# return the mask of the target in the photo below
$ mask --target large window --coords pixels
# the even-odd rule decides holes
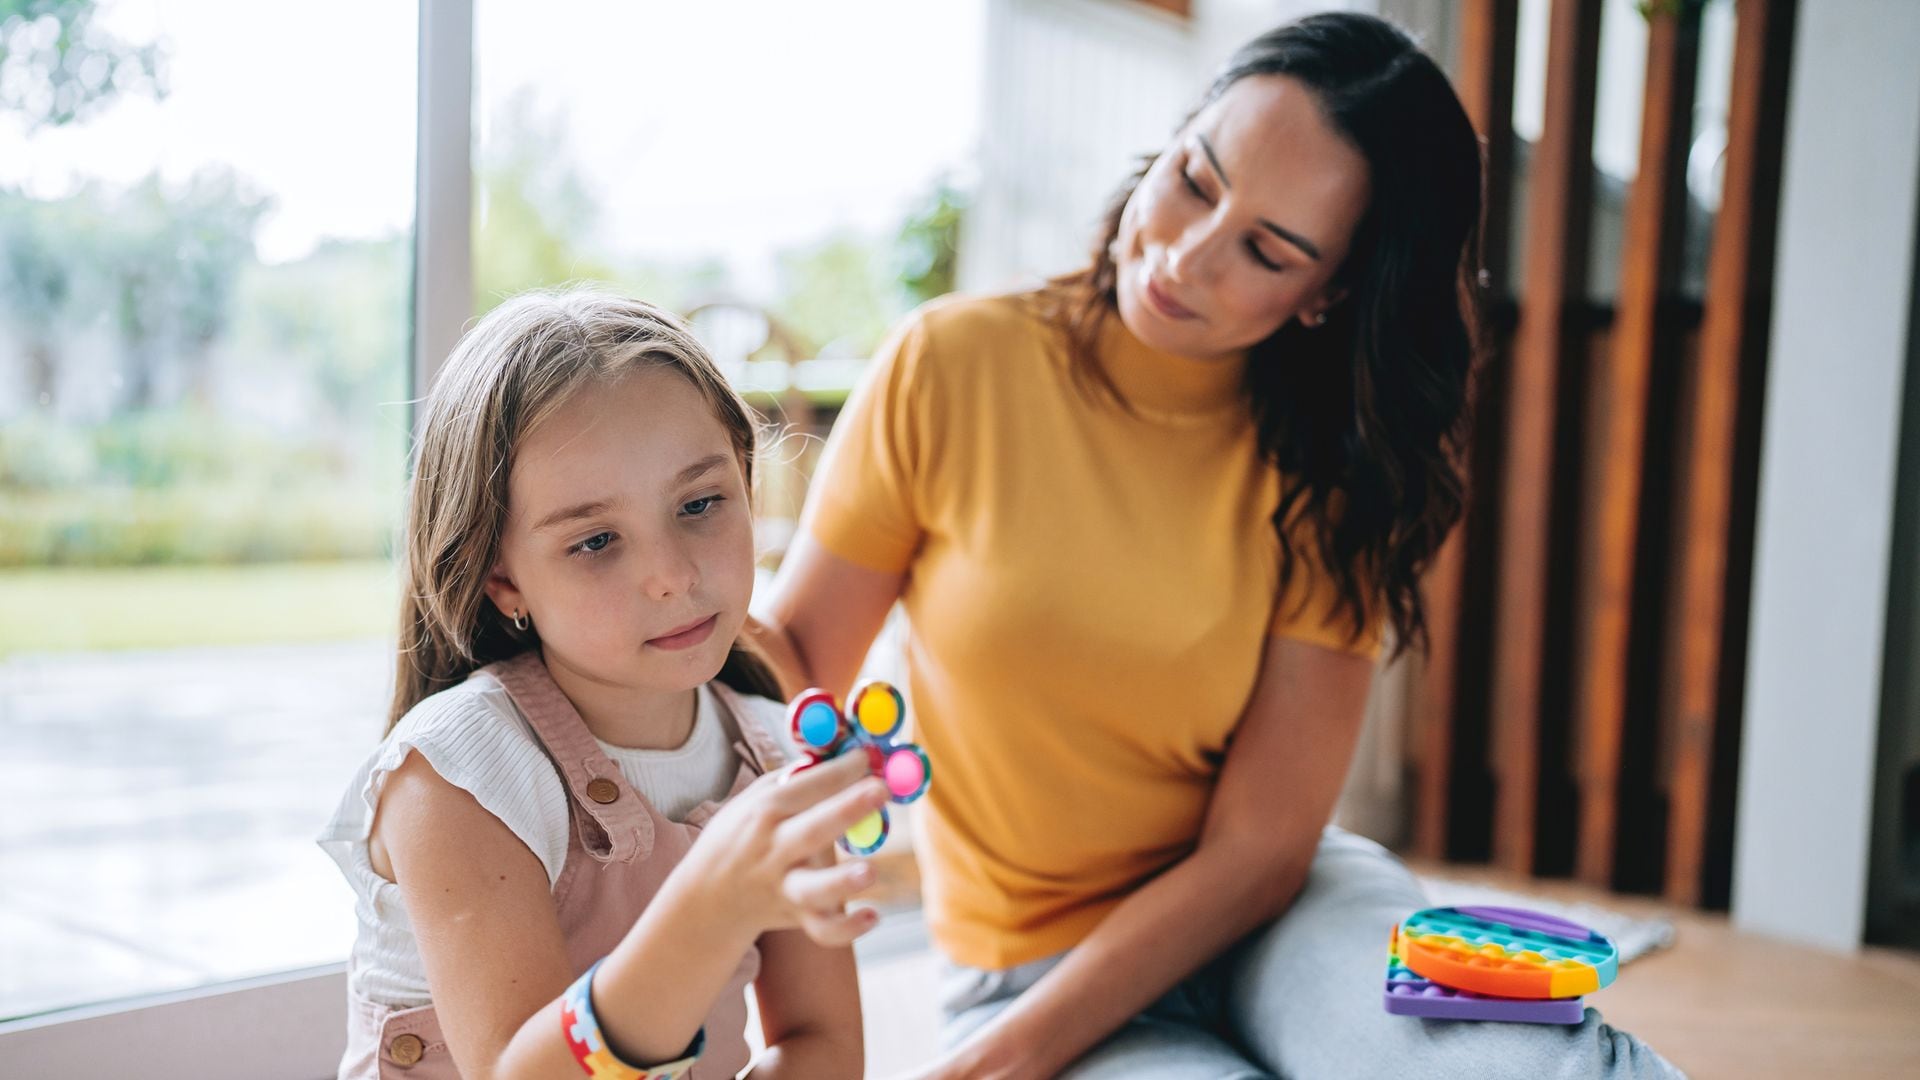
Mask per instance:
[[[346,0],[312,8],[196,0],[21,0],[0,3],[0,1019],[342,959],[353,931],[345,886],[312,842],[354,764],[378,736],[395,608],[390,560],[406,440],[417,13],[412,3]]]
[[[956,241],[970,188],[981,96],[984,0],[802,4],[772,0],[719,4],[581,3],[561,10],[523,0],[480,0],[474,16],[474,308],[483,312],[514,291],[576,280],[600,281],[690,315],[721,366],[756,405],[800,435],[822,434],[864,361],[893,321],[915,304],[952,289]],[[762,538],[769,566],[777,560],[803,497],[804,477],[817,443],[803,437],[786,440],[762,470]]]
[[[413,248],[420,8],[370,0],[305,11],[197,0],[0,0],[0,687],[0,1021],[341,960],[353,934],[347,890],[312,841],[357,762],[379,736],[390,677],[395,537],[409,424],[412,276],[450,270]],[[769,412],[821,432],[889,322],[951,285],[982,100],[984,3],[589,5],[565,10],[486,0],[473,11],[473,311],[522,288],[594,279],[689,313],[729,371]],[[798,508],[801,470],[773,471],[774,518]],[[464,54],[465,15],[450,7],[428,21],[447,26]]]

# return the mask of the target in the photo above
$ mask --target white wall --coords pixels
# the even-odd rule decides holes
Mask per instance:
[[[1859,944],[1863,921],[1873,760],[1878,713],[1899,417],[1908,338],[1920,137],[1920,4],[1817,1],[1801,5],[1790,91],[1771,353],[1764,424],[1744,731],[1740,768],[1732,906],[1736,926],[1842,950]]]
[[[1158,151],[1204,89],[1215,69],[1244,41],[1301,14],[1336,7],[1377,10],[1377,3],[1312,3],[1305,0],[1197,0],[1191,19],[1183,20],[1129,0],[988,0],[979,182],[967,220],[957,277],[964,291],[998,291],[1082,266],[1109,198],[1142,154]]]

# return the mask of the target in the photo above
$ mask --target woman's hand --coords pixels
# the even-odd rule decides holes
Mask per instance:
[[[1041,1075],[1021,1066],[1020,1059],[1025,1056],[998,1052],[991,1039],[977,1036],[937,1059],[893,1080],[1041,1080]]]
[[[947,1054],[938,1060],[923,1066],[911,1072],[896,1076],[891,1080],[968,1080],[980,1074],[966,1072],[956,1061],[952,1054]]]
[[[789,768],[764,776],[731,800],[714,816],[674,874],[699,896],[699,903],[752,933],[798,928],[823,947],[844,947],[872,928],[878,918],[870,908],[847,912],[846,904],[874,882],[873,870],[863,859],[836,865],[832,854],[835,840],[887,801],[885,784],[872,776],[865,755],[848,754],[798,773]]]
[[[944,1057],[939,1061],[925,1066],[912,1072],[895,1076],[891,1080],[961,1080],[966,1075],[955,1068],[950,1059]]]

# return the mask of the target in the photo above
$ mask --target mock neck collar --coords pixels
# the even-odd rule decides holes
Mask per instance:
[[[1118,311],[1110,308],[1101,321],[1098,352],[1100,362],[1125,401],[1141,414],[1176,417],[1212,415],[1242,404],[1247,350],[1207,359],[1197,359],[1160,350],[1142,342],[1127,328]]]

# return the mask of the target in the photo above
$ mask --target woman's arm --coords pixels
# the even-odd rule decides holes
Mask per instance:
[[[1364,714],[1373,661],[1286,639],[1269,638],[1255,690],[1227,754],[1195,852],[1139,889],[1111,913],[1059,966],[955,1051],[929,1075],[1003,1078],[1052,1076],[1240,938],[1285,911],[1302,886],[1347,771]]]
[[[761,937],[762,969],[754,985],[767,1049],[747,1075],[756,1080],[783,1078],[855,1077],[864,1075],[864,1032],[854,958],[850,948],[824,948],[799,931],[775,931]]]
[[[827,689],[844,700],[874,640],[901,591],[905,575],[867,569],[830,552],[802,529],[793,538],[753,638],[779,666],[786,667],[802,684]]]

